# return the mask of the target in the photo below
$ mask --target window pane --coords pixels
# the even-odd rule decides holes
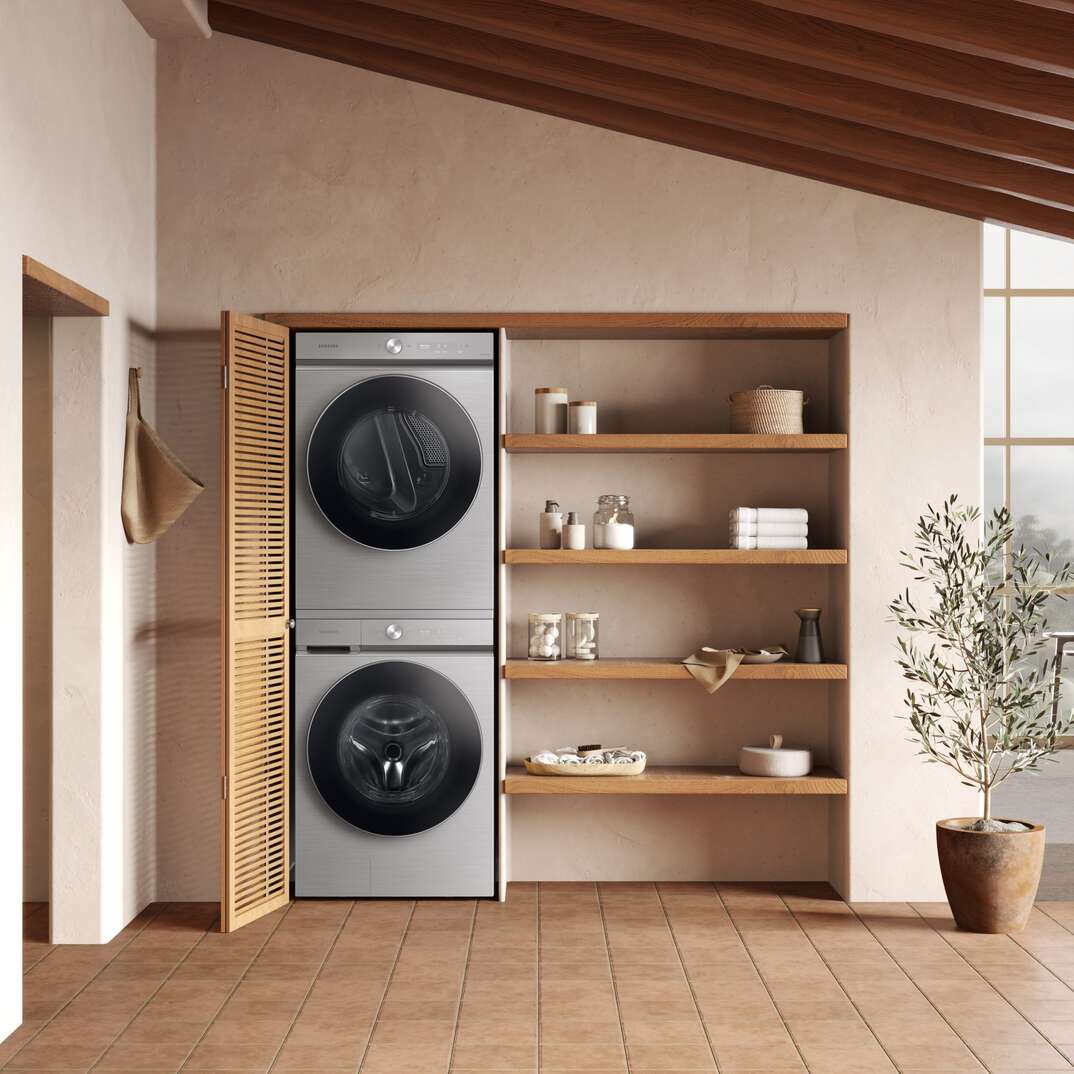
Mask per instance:
[[[1016,528],[1015,543],[1051,553],[1064,560],[1074,557],[1074,446],[1022,446],[1011,448],[1011,506]]]
[[[983,288],[1002,288],[1006,287],[1005,276],[1005,228],[987,223],[983,227]]]
[[[1058,297],[1011,298],[1011,436],[1074,436],[1074,298]]]
[[[1004,479],[1003,470],[1003,456],[1004,448],[997,446],[988,446],[984,447],[982,514],[985,521],[990,518],[993,511],[1004,505],[1003,483]]]
[[[1018,288],[1074,289],[1074,242],[1017,231],[1011,229],[1011,287]]]
[[[1005,435],[1005,369],[1004,356],[1006,339],[1005,316],[1006,299],[999,297],[984,297],[983,302],[982,341],[982,367],[983,421],[984,435],[994,437]]]

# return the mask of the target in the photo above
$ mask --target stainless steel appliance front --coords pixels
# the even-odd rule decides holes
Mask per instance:
[[[492,617],[494,606],[495,543],[494,494],[494,334],[489,333],[300,332],[296,334],[295,441],[295,601],[297,618]]]
[[[370,623],[340,620],[330,624],[299,623],[295,678],[295,891],[301,897],[488,897],[494,894],[494,658],[490,647],[474,647],[491,639],[490,633],[475,632],[473,621]],[[391,626],[426,643],[421,648],[384,650],[381,639],[393,645]],[[372,651],[357,646],[366,636],[376,643]]]

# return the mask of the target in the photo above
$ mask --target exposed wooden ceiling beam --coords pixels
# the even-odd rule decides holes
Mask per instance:
[[[1074,74],[1074,33],[1070,15],[1051,4],[1031,10],[1016,0],[838,0],[758,0],[768,5],[907,39],[1065,75]]]
[[[1062,76],[874,32],[744,0],[707,0],[703,5],[687,0],[544,0],[564,8],[623,21],[653,29],[856,77],[874,82],[1047,121],[1074,122],[1074,83]],[[505,7],[495,0],[442,4],[445,19],[485,29],[471,20],[470,9],[476,6],[482,15]]]
[[[985,189],[998,190],[1069,208],[1074,206],[1074,173],[1043,168],[861,125],[598,60],[522,42],[395,10],[396,0],[383,8],[349,0],[232,0],[240,6],[326,31],[344,34],[478,68],[692,120],[712,124]],[[523,25],[534,3],[498,0],[504,16],[514,28]],[[402,6],[433,11],[444,9],[439,0],[402,0]],[[468,0],[454,0],[450,9],[455,13],[476,7]],[[643,35],[662,36],[641,29]],[[1074,146],[1074,133],[1067,132]]]
[[[1054,168],[1074,169],[1074,130],[870,83],[861,80],[591,16],[569,12],[528,0],[501,0],[484,4],[460,0],[447,4],[433,0],[374,0],[384,12],[350,0],[231,0],[238,6],[322,29],[369,38],[392,32],[410,33],[409,40],[386,42],[481,66],[497,66],[504,73],[551,80],[554,69],[567,79],[594,71],[596,58],[628,68],[616,82],[642,81],[644,71],[739,95],[953,146]],[[450,47],[464,48],[479,40],[473,30],[457,31],[442,21],[426,26],[396,22],[394,31],[386,13],[401,8],[422,8],[452,22],[456,12],[484,10],[486,20],[516,40],[521,36],[553,52],[530,53],[532,71],[504,69],[509,60],[524,68],[527,55],[501,41],[485,39],[486,52],[477,60],[444,52]],[[611,81],[611,69],[605,69],[585,87],[554,79],[560,87],[592,92],[592,82]],[[585,63],[571,63],[570,56],[585,55]],[[650,107],[648,101],[624,101]]]
[[[527,81],[266,16],[216,0],[210,0],[210,20],[215,31],[235,35],[413,81],[702,152],[974,218],[1074,239],[1074,214],[1050,206],[849,159],[703,123],[699,123]]]

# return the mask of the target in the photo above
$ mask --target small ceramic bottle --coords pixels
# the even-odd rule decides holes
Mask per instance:
[[[544,511],[539,514],[539,548],[544,549],[559,549],[561,544],[563,525],[563,516],[559,506],[555,501],[547,500],[545,506]]]
[[[573,550],[583,550],[585,546],[585,525],[579,522],[578,513],[572,510],[568,515],[562,531],[562,548]]]

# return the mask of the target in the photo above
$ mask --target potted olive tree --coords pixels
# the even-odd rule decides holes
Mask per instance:
[[[889,605],[900,631],[898,663],[910,685],[905,700],[909,722],[926,761],[950,767],[964,784],[980,792],[980,816],[937,821],[937,844],[942,877],[955,920],[960,927],[975,932],[1021,931],[1027,922],[1039,882],[1044,850],[1044,825],[992,816],[994,789],[1015,773],[1036,769],[1059,748],[1058,739],[1074,728],[1074,718],[1052,713],[1054,666],[1045,654],[1046,603],[1073,578],[1069,564],[1056,568],[1048,554],[1013,546],[1014,526],[1006,508],[995,511],[981,535],[978,508],[961,505],[953,495],[938,509],[931,508],[918,520],[913,548],[902,553],[902,562],[913,574],[914,584]]]

